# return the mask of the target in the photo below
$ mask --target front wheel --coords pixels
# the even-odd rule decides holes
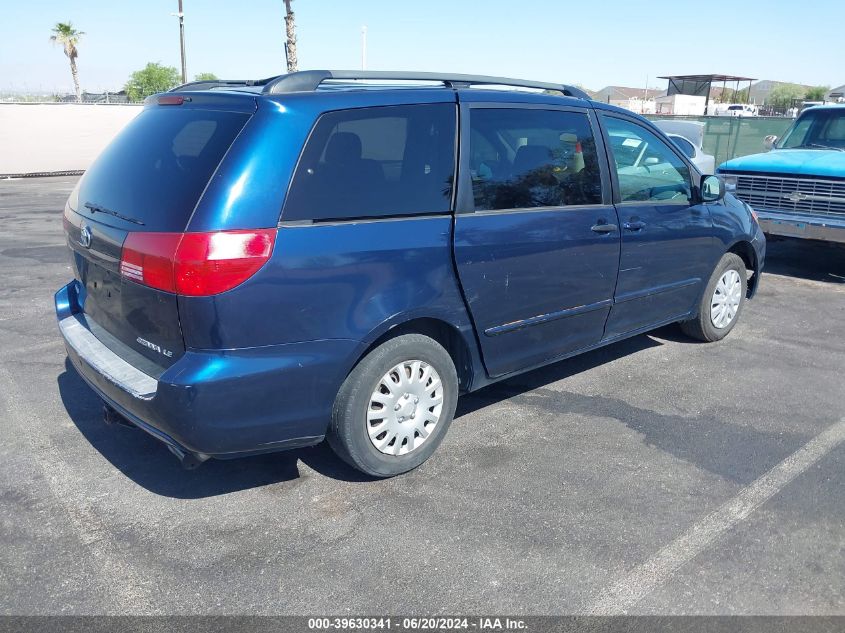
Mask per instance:
[[[440,444],[453,418],[457,402],[458,382],[454,363],[446,350],[431,338],[418,334],[406,334],[390,339],[373,350],[356,366],[343,383],[334,405],[331,425],[327,438],[334,451],[350,465],[370,475],[381,477],[389,477],[411,470],[424,462]]]
[[[726,253],[716,266],[701,299],[697,317],[681,323],[682,330],[690,337],[707,342],[722,340],[735,326],[744,305],[747,291],[747,275],[745,265],[742,259],[734,253]]]

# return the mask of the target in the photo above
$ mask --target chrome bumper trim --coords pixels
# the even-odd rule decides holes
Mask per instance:
[[[775,213],[759,209],[755,209],[759,216],[759,225],[765,233],[770,235],[808,239],[840,243],[845,243],[845,221],[836,219],[829,220],[816,217],[803,217],[791,214]]]
[[[144,400],[150,400],[156,395],[158,382],[155,378],[144,373],[120,357],[107,347],[88,330],[74,314],[59,321],[59,327],[67,345],[73,349],[79,357],[110,382],[139,399]]]

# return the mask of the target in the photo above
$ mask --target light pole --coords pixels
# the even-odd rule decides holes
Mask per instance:
[[[366,71],[367,57],[367,27],[365,24],[361,29],[361,69]]]
[[[187,83],[186,59],[185,52],[184,23],[183,0],[178,0],[178,13],[172,13],[171,15],[178,17],[179,21],[180,39],[181,65],[181,70],[182,84]]]

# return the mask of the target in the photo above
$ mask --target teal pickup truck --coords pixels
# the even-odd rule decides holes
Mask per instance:
[[[815,106],[804,111],[781,138],[770,136],[763,141],[770,152],[735,158],[720,165],[717,171],[724,179],[727,190],[752,207],[758,215],[761,227],[768,235],[794,237],[845,243],[845,105]]]

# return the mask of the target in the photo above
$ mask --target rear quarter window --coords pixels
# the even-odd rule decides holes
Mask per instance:
[[[306,143],[293,177],[281,218],[287,221],[370,218],[450,212],[455,156],[456,104],[424,105],[388,106],[329,112],[319,118]]]
[[[79,211],[86,214],[85,204],[89,203],[108,209],[138,222],[132,230],[167,231],[184,231],[201,195],[224,155],[248,119],[248,114],[234,112],[160,106],[144,110],[126,126],[86,172],[80,186]],[[117,224],[123,221],[104,213],[99,213],[94,217],[99,221]]]

